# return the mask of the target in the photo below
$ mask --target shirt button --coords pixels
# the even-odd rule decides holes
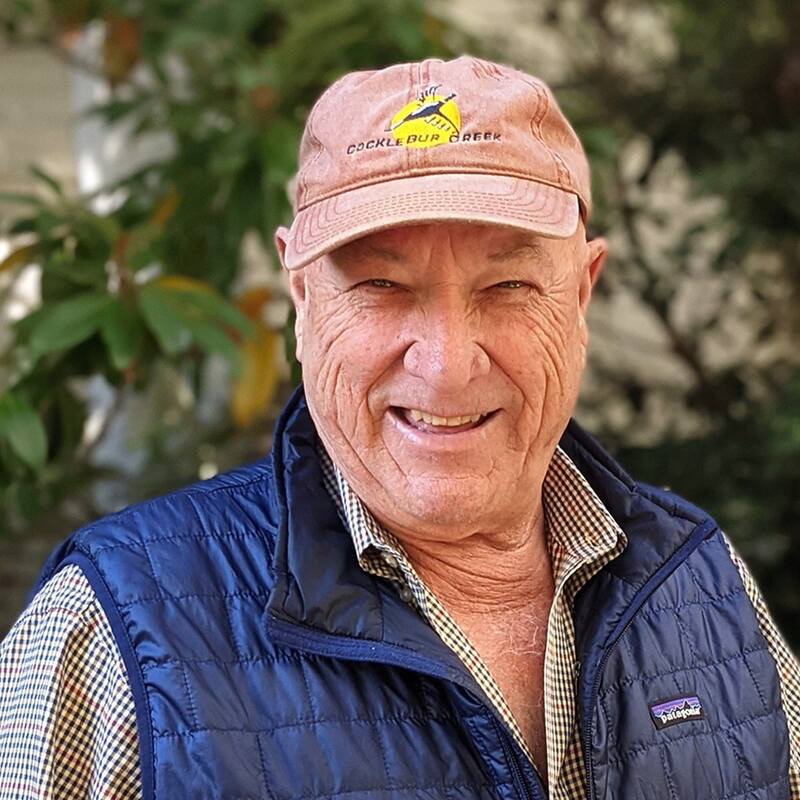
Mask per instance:
[[[403,586],[400,590],[400,595],[402,599],[406,602],[410,602],[413,596],[411,590],[407,586]]]
[[[386,554],[384,556],[384,560],[387,566],[391,568],[398,568],[398,562],[396,558],[392,555]]]

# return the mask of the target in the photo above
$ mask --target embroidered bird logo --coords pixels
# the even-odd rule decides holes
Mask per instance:
[[[459,109],[454,101],[456,93],[452,92],[446,95],[438,93],[441,85],[432,85],[427,87],[413,100],[395,114],[386,129],[399,137],[402,135],[409,146],[421,147],[444,143],[451,136],[457,136],[460,131],[461,121]],[[432,128],[447,136],[429,136]]]
[[[393,131],[402,125],[410,121],[422,119],[428,120],[435,125],[438,117],[440,125],[436,126],[452,130],[455,134],[459,132],[460,118],[457,123],[447,115],[443,109],[447,104],[457,96],[454,92],[444,97],[435,94],[441,85],[427,87],[413,104],[418,106],[404,115],[400,120],[396,121],[398,116],[407,110],[408,106],[403,109],[393,119],[387,130]]]

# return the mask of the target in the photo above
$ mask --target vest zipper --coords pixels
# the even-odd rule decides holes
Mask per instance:
[[[506,761],[509,765],[517,794],[522,796],[523,800],[534,800],[534,797],[529,788],[521,768],[519,764],[517,755],[513,748],[509,746],[505,733],[495,717],[491,717],[498,736]]]
[[[621,637],[631,624],[635,616],[634,614],[628,621],[613,642],[603,653],[592,687],[589,705],[589,711],[587,715],[586,734],[583,741],[584,761],[586,770],[587,790],[587,800],[595,800],[593,773],[593,764],[591,760],[591,744],[593,733],[593,712],[602,676],[607,660]]]
[[[635,594],[626,613],[612,633],[599,661],[586,711],[586,722],[584,726],[583,753],[587,784],[587,800],[596,800],[593,776],[593,763],[591,759],[591,745],[593,733],[593,717],[601,680],[607,661],[619,641],[630,626],[648,598],[695,550],[716,526],[713,520],[709,518],[695,528],[691,535],[676,551],[646,582]]]
[[[340,637],[314,630],[295,622],[284,619],[274,612],[270,612],[267,625],[275,641],[286,646],[324,656],[377,663],[403,668],[427,676],[451,681],[472,694],[472,687],[462,681],[455,671],[430,659],[409,653],[401,653],[399,647],[380,646],[365,640],[344,640]],[[545,795],[537,791],[531,792],[518,761],[515,749],[509,746],[507,736],[491,707],[487,707],[507,763],[511,771],[516,793],[526,800],[545,800]]]

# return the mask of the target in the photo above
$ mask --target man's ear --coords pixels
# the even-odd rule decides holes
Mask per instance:
[[[581,268],[581,280],[579,301],[583,315],[586,314],[591,296],[592,290],[599,278],[606,260],[608,249],[606,240],[601,236],[587,241],[584,262]]]
[[[296,355],[297,360],[302,363],[303,332],[305,320],[306,289],[305,282],[305,267],[292,270],[287,269],[285,262],[285,255],[289,230],[284,226],[279,226],[274,235],[274,242],[281,265],[286,274],[290,295],[295,311],[295,323]]]

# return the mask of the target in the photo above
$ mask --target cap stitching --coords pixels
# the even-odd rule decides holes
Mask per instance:
[[[495,80],[501,80],[507,77],[502,72],[498,65],[492,64],[481,59],[472,57],[471,62],[471,67],[474,74],[477,78],[485,78]]]
[[[403,148],[406,152],[407,167],[409,171],[416,167],[427,167],[430,163],[430,154],[427,148],[408,148]],[[432,84],[430,64],[428,59],[421,61],[418,67],[419,79],[418,86],[426,87]]]
[[[562,185],[542,178],[532,178],[530,174],[519,171],[491,171],[481,167],[459,165],[457,169],[449,166],[443,168],[435,166],[421,168],[417,171],[412,169],[409,174],[398,176],[396,169],[389,170],[376,174],[367,182],[350,184],[320,196],[307,204],[298,208],[296,214],[306,210],[322,202],[343,194],[377,184],[385,182],[385,178],[393,176],[395,180],[401,180],[429,175],[459,174],[472,175],[485,175],[516,178],[534,183],[539,183],[563,190],[578,194],[572,187],[566,188]]]
[[[409,84],[408,88],[409,94],[409,103],[416,95],[416,87],[422,84],[422,64],[415,64],[413,63],[409,65]],[[410,148],[404,148],[403,157],[405,164],[405,172],[408,173],[414,168],[411,161],[412,157],[412,153]],[[416,83],[415,80],[415,71],[416,73]]]
[[[521,206],[509,202],[499,203],[492,197],[492,209],[485,209],[486,213],[491,213],[492,210],[511,211],[521,212],[519,217],[513,217],[518,221],[538,222],[542,224],[556,224],[564,218],[563,210],[557,217],[551,213],[541,217],[530,214],[525,214]],[[335,225],[323,228],[318,227],[314,230],[326,238],[331,235],[332,230],[335,234],[353,226],[343,224],[347,221],[359,218],[359,214],[347,214],[337,218]],[[457,212],[462,211],[468,211],[476,214],[483,213],[481,209],[467,203],[453,203],[448,207],[447,211]],[[394,209],[392,205],[381,206],[381,210],[390,212]],[[398,210],[404,208],[403,204],[398,202],[396,205]],[[443,219],[447,216],[437,217],[432,216],[428,219]],[[304,231],[311,234],[313,231]],[[363,208],[358,210],[363,212]]]
[[[320,225],[321,218],[325,218],[325,212],[329,210],[333,215],[327,218],[335,220],[334,224],[327,226],[327,229],[341,230],[349,224],[349,219],[361,217],[365,207],[379,208],[389,211],[396,207],[403,207],[406,196],[402,195],[383,199],[379,202],[366,203],[341,213],[334,207],[329,209],[321,208],[313,208],[303,216],[293,238],[304,244],[308,241],[306,235],[313,236],[311,228],[316,228],[316,233],[323,234],[326,228]],[[503,196],[490,192],[475,192],[474,195],[482,195],[490,199],[493,209],[512,210],[519,213],[525,212],[525,206],[517,202],[507,199],[510,195]],[[549,207],[550,219],[554,225],[564,218],[566,207],[553,202],[554,198],[545,196],[536,208],[543,209]],[[449,209],[456,210],[480,211],[473,204],[462,200],[450,201]],[[414,197],[418,199],[426,195],[441,196],[441,191],[427,190],[422,192],[415,192]],[[552,218],[552,211],[559,211],[558,219]],[[537,221],[544,223],[549,220],[545,217]],[[303,251],[295,244],[295,251]]]
[[[309,136],[317,145],[317,150],[307,165],[303,169],[298,171],[298,186],[297,197],[299,211],[302,193],[308,193],[308,184],[305,176],[319,159],[325,149],[324,145],[315,132],[313,126],[314,121],[325,99],[341,84],[353,76],[371,72],[367,70],[346,74],[334,81],[319,97],[313,105],[308,115],[305,126]]]
[[[329,229],[324,236],[323,241],[328,240],[326,244],[323,244],[319,252],[316,252],[318,248],[312,246],[307,249],[298,249],[295,244],[292,248],[299,261],[309,263],[321,255],[326,252],[331,238],[335,238],[337,234],[343,232],[343,228],[334,228],[332,233]],[[557,218],[533,220],[528,221],[556,226],[563,221],[565,208],[561,207],[561,212]],[[308,226],[313,220],[309,219],[301,224],[302,233],[311,233],[311,230],[307,230]],[[472,207],[468,207],[464,210],[472,211],[477,210]],[[519,211],[520,206],[511,206],[514,210]],[[525,221],[517,218],[514,221],[519,223]],[[357,233],[353,238],[357,238],[362,233]],[[512,220],[508,220],[508,224],[512,226]],[[298,268],[299,263],[292,268]],[[412,220],[407,224],[413,224]],[[494,203],[495,209],[498,204]],[[337,221],[342,222],[338,217]],[[319,233],[323,233],[320,229]]]
[[[324,146],[316,134],[313,127],[313,122],[319,107],[319,103],[316,103],[312,108],[309,114],[306,125],[309,138],[317,145],[317,150],[305,168],[300,173],[298,177],[298,182],[300,185],[300,192],[298,192],[298,209],[301,208],[301,198],[305,199],[305,196],[308,192],[308,185],[305,177],[322,154]]]
[[[362,215],[365,208],[372,209],[387,209],[403,207],[409,205],[409,195],[402,195],[369,201],[345,211],[337,210],[335,202],[321,208],[314,208],[302,218],[307,224],[320,225],[321,220],[334,221],[334,226],[339,225],[343,220]],[[508,197],[490,192],[479,192],[472,195],[475,199],[482,197],[491,202],[492,208],[507,207],[524,211],[525,205]],[[457,197],[453,199],[448,198],[447,210],[462,208],[475,209],[476,202]],[[431,190],[421,192],[415,192],[413,196],[415,201],[423,201],[427,198],[441,197],[441,193]],[[538,211],[549,205],[554,209],[559,205],[552,202],[553,197],[539,196],[539,202],[535,207]]]
[[[570,172],[562,158],[553,150],[545,140],[541,130],[543,121],[550,107],[550,102],[548,94],[538,83],[528,80],[523,75],[519,79],[533,88],[537,95],[537,107],[530,124],[532,132],[537,137],[553,160],[555,164],[559,178],[561,188],[575,191]],[[544,100],[543,113],[537,118],[542,99]]]

